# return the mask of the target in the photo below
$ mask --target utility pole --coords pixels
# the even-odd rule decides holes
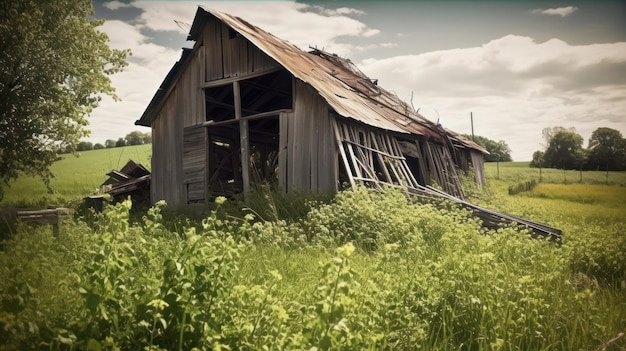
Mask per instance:
[[[471,127],[472,137],[472,141],[475,141],[474,135],[474,131],[473,116],[472,112],[470,112]]]

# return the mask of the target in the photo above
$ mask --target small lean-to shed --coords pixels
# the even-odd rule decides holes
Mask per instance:
[[[393,94],[380,87],[356,68],[350,61],[317,49],[305,52],[238,17],[199,6],[188,36],[195,44],[192,49],[184,49],[181,58],[173,67],[136,124],[152,128],[152,168],[151,195],[153,202],[163,198],[173,207],[205,202],[216,196],[247,192],[254,183],[269,183],[285,191],[322,192],[340,190],[344,184],[391,185],[410,189],[436,182],[446,193],[463,198],[456,170],[474,170],[478,184],[484,184],[484,149],[457,134],[427,120]]]

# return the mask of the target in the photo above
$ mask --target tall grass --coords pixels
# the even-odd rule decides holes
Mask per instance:
[[[626,253],[623,218],[596,217],[605,205],[622,200],[588,203],[556,199],[501,195],[491,190],[479,198],[518,212],[533,212],[563,225],[565,239],[562,246],[529,238],[528,233],[513,228],[485,231],[469,212],[451,206],[407,201],[403,194],[392,190],[381,192],[357,188],[337,194],[333,200],[296,206],[307,213],[287,219],[255,216],[248,210],[243,218],[226,210],[223,197],[216,199],[217,209],[199,224],[188,223],[171,231],[163,221],[160,204],[149,212],[139,224],[129,222],[127,202],[103,213],[93,229],[80,222],[66,225],[57,241],[50,234],[23,229],[0,253],[0,327],[5,333],[0,348],[37,349],[43,345],[55,349],[220,349],[416,350],[569,350],[624,349],[626,340],[607,342],[626,330]],[[563,211],[564,204],[599,207],[581,224],[575,212]],[[274,198],[271,213],[290,213],[280,207],[293,207],[296,199]]]

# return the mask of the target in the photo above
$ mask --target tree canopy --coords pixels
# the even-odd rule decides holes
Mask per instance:
[[[505,141],[501,140],[497,142],[488,138],[481,136],[476,136],[464,135],[467,139],[472,140],[484,148],[489,152],[489,155],[485,155],[485,162],[508,162],[512,161],[511,150]]]
[[[138,145],[147,144],[151,143],[151,134],[149,133],[143,133],[140,131],[133,131],[126,135],[125,140],[125,144],[128,145]]]
[[[120,71],[126,64],[127,50],[113,50],[108,47],[108,37],[97,29],[104,21],[92,18],[93,8],[90,0],[22,0],[18,1],[3,1],[0,25],[0,198],[2,187],[21,173],[41,176],[48,186],[51,175],[49,167],[56,160],[58,149],[75,149],[80,139],[88,134],[86,117],[99,103],[101,93],[117,98],[108,75]]]
[[[585,161],[585,156],[583,148],[583,138],[577,132],[563,129],[556,132],[549,141],[547,148],[543,156],[544,164],[548,167],[562,169],[578,169],[582,167]]]
[[[533,159],[530,163],[530,167],[543,167],[565,169],[578,169],[616,171],[626,170],[626,141],[620,131],[611,128],[601,127],[596,129],[591,135],[587,149],[583,149],[583,139],[573,127],[567,128],[557,126],[543,129],[542,133],[545,143],[545,151],[536,151],[533,155]]]
[[[597,128],[592,134],[589,140],[588,150],[588,167],[591,169],[612,170],[622,170],[626,169],[626,141],[618,130],[607,128]]]

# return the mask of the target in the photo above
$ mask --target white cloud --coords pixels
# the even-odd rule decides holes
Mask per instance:
[[[357,15],[363,15],[366,13],[363,11],[351,8],[342,7],[332,11],[327,11],[331,14],[336,15],[348,15],[352,14]]]
[[[132,49],[143,43],[148,39],[136,27],[119,20],[108,20],[97,29],[100,31],[106,33],[109,38],[109,46],[114,49]]]
[[[265,2],[199,2],[184,1],[172,2],[140,1],[131,3],[135,7],[139,8],[143,11],[138,20],[140,26],[157,31],[181,31],[175,20],[191,24],[198,5],[218,10],[240,17],[280,38],[288,41],[302,49],[307,49],[311,46],[323,47],[327,50],[347,57],[355,50],[359,50],[358,46],[346,44],[338,38],[355,37],[370,37],[379,33],[379,29],[369,28],[363,23],[346,15],[361,14],[362,11],[346,8],[328,11],[309,5],[287,1]]]
[[[531,11],[531,13],[538,14],[554,15],[564,17],[571,15],[573,13],[579,9],[576,7],[570,6],[566,6],[568,7],[553,8],[547,9],[535,9]]]
[[[105,2],[103,5],[104,7],[109,9],[112,10],[117,10],[121,8],[133,7],[132,6],[132,5],[127,3],[123,3],[119,1],[115,0],[116,1]]]
[[[532,38],[509,35],[476,47],[438,51],[421,54],[365,60],[358,65],[369,77],[379,79],[379,84],[386,89],[395,91],[400,98],[408,101],[413,91],[413,104],[427,117],[435,121],[439,115],[445,122],[444,126],[460,132],[469,132],[469,113],[474,112],[476,133],[497,140],[505,140],[513,150],[513,157],[517,160],[530,160],[533,151],[540,149],[542,128],[560,125],[567,127],[574,126],[586,138],[598,127],[605,126],[624,131],[626,127],[626,119],[622,116],[626,107],[626,77],[620,74],[626,67],[626,43],[618,43],[583,45],[571,45],[563,41],[554,39],[538,44]]]

